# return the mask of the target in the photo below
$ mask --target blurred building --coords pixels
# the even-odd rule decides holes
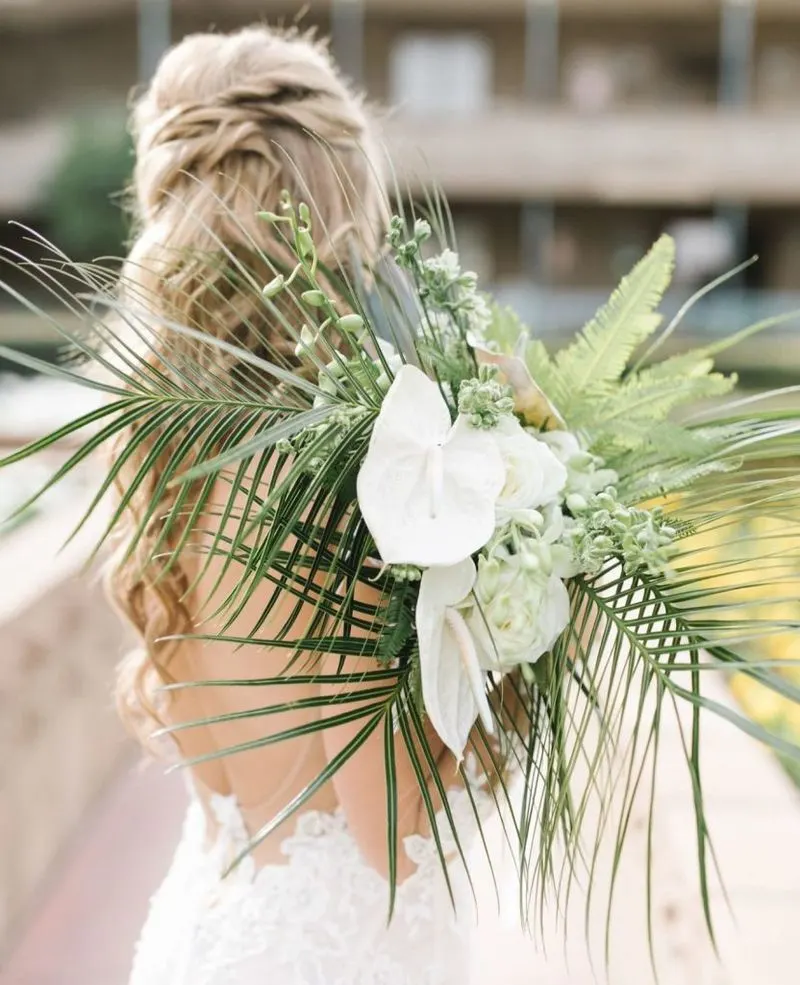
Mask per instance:
[[[746,274],[746,286],[761,293],[800,289],[800,4],[793,0],[373,0],[311,0],[300,21],[332,33],[340,61],[378,103],[397,108],[387,123],[387,139],[401,173],[413,183],[433,179],[442,185],[453,206],[457,236],[465,263],[524,303],[533,284],[557,301],[560,289],[607,289],[666,227],[679,239],[681,262],[677,278],[691,287],[757,252],[762,261]],[[162,42],[165,1],[131,0],[0,0],[0,214],[34,217],[64,142],[64,119],[78,107],[123,100]],[[296,18],[299,4],[282,0],[172,0],[171,37],[212,26],[225,30],[259,18],[286,23]],[[769,294],[758,294],[761,306],[769,306]]]

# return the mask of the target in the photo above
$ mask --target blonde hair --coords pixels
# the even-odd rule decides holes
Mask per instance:
[[[217,337],[231,337],[254,351],[268,344],[291,361],[294,343],[268,322],[257,291],[232,288],[230,257],[266,282],[272,275],[260,250],[280,251],[270,226],[256,217],[259,209],[277,210],[282,189],[310,204],[316,228],[323,231],[321,258],[333,261],[357,248],[365,258],[376,258],[385,228],[385,200],[374,134],[364,105],[339,76],[324,45],[310,35],[253,27],[230,35],[202,34],[188,37],[166,54],[148,90],[134,107],[133,126],[137,157],[133,187],[138,233],[123,271],[122,292],[144,301],[152,313]],[[152,560],[154,548],[164,557],[174,550],[184,532],[174,523],[165,534],[162,517],[175,501],[175,491],[165,491],[133,553],[128,550],[133,532],[147,514],[159,479],[157,466],[130,500],[121,523],[121,549],[109,568],[108,586],[111,599],[139,632],[143,646],[122,662],[116,691],[122,716],[140,736],[164,715],[156,690],[169,677],[168,664],[176,645],[161,638],[192,631],[192,616],[185,601],[190,580],[179,559]],[[140,446],[115,483],[121,496],[152,445]],[[164,341],[158,336],[146,359],[161,371],[168,371]],[[197,344],[174,333],[168,337],[171,360],[182,345],[198,359]],[[164,462],[174,451],[179,438],[159,453]],[[126,445],[131,432],[121,434],[113,455]]]

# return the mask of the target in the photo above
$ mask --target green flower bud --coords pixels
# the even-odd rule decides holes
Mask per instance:
[[[521,555],[521,563],[523,568],[527,571],[537,571],[541,569],[542,563],[539,557],[535,554],[529,551],[523,551]]]
[[[320,373],[319,375],[318,384],[319,388],[326,394],[333,396],[338,393],[338,387],[335,380],[328,374]]]
[[[421,580],[422,574],[422,569],[412,565],[392,565],[389,569],[391,575],[396,581],[417,582]]]
[[[343,332],[357,334],[364,328],[364,319],[358,314],[352,313],[341,317],[337,323],[339,329]]]
[[[314,244],[313,239],[309,230],[305,228],[300,228],[297,233],[297,246],[300,257],[304,259],[314,254]]]
[[[308,290],[302,293],[301,298],[305,304],[314,307],[320,307],[326,304],[328,299],[322,291],[314,289],[312,290]]]
[[[458,403],[459,413],[467,416],[472,427],[490,429],[496,427],[501,417],[512,414],[514,407],[513,397],[509,388],[496,382],[492,378],[479,379],[463,380],[459,388]]]
[[[597,494],[596,501],[600,508],[610,512],[613,510],[616,516],[620,510],[616,500],[615,496],[608,491]]]
[[[295,348],[295,355],[299,357],[316,344],[317,336],[308,325],[304,325],[301,330],[300,335],[300,340]]]
[[[569,465],[577,471],[586,471],[596,464],[597,460],[594,456],[589,453],[581,451],[573,455],[569,460]]]
[[[402,218],[395,214],[391,219],[386,239],[393,247],[397,248],[401,245],[405,231],[405,225]]]
[[[419,243],[429,240],[432,234],[430,223],[423,219],[416,219],[414,226],[414,239]]]
[[[491,557],[489,558],[481,558],[480,562],[482,575],[487,592],[494,593],[497,589],[499,584],[501,572],[501,563],[496,559]]]
[[[541,531],[545,525],[545,517],[539,510],[535,509],[516,510],[515,515],[517,526],[529,526],[537,532]]]
[[[566,504],[569,510],[574,514],[580,513],[584,511],[588,508],[587,500],[582,496],[578,494],[571,494],[567,497]]]
[[[286,282],[285,278],[282,274],[278,274],[263,288],[262,293],[265,298],[272,298],[278,295],[285,288]]]

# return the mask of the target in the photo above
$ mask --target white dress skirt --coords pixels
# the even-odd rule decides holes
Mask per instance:
[[[476,921],[473,900],[461,861],[451,864],[450,880],[456,903],[455,913],[433,838],[406,837],[403,848],[417,868],[398,888],[393,918],[388,922],[389,883],[364,860],[342,813],[307,812],[298,816],[293,834],[281,844],[286,863],[258,868],[249,856],[225,876],[226,869],[248,843],[245,825],[235,797],[214,796],[206,803],[216,822],[211,844],[204,805],[194,795],[189,806],[182,837],[168,875],[154,897],[136,952],[130,985],[466,985],[470,980],[469,938]],[[450,803],[463,846],[467,832],[475,833],[475,807],[463,789],[450,795]],[[456,850],[448,822],[440,815],[439,829],[444,851],[451,856]],[[485,809],[489,796],[480,791],[476,798]]]

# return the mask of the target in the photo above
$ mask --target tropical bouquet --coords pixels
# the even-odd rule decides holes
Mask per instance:
[[[255,837],[258,842],[287,820],[376,733],[384,735],[389,878],[394,892],[398,858],[397,736],[414,766],[445,874],[450,863],[437,825],[449,826],[462,861],[467,861],[430,742],[430,727],[456,758],[480,828],[474,764],[515,855],[525,919],[553,894],[563,896],[580,873],[593,877],[600,842],[610,837],[618,855],[626,838],[632,800],[657,766],[660,734],[667,717],[676,717],[693,799],[700,887],[709,925],[709,841],[700,768],[701,710],[717,713],[786,756],[799,756],[794,745],[702,693],[705,673],[733,670],[796,702],[800,690],[760,653],[758,641],[799,628],[752,611],[741,595],[756,582],[762,599],[785,592],[785,551],[779,526],[798,522],[800,414],[771,410],[758,398],[730,397],[737,380],[713,369],[717,353],[776,322],[763,322],[700,349],[657,358],[695,296],[663,330],[658,309],[672,276],[675,244],[663,236],[572,343],[554,355],[512,312],[495,304],[447,246],[448,215],[440,200],[392,218],[387,241],[393,263],[364,273],[358,263],[331,270],[320,261],[311,208],[285,194],[277,211],[260,214],[283,247],[282,260],[260,253],[276,274],[266,285],[220,242],[233,296],[246,291],[294,345],[294,355],[250,349],[153,316],[146,303],[120,299],[114,276],[100,266],[71,263],[55,249],[34,265],[9,257],[81,319],[81,331],[63,331],[73,349],[104,369],[103,377],[3,349],[6,358],[99,391],[99,407],[1,461],[6,466],[82,433],[85,440],[49,480],[44,492],[135,421],[137,426],[89,508],[90,513],[126,465],[137,463],[102,537],[112,533],[136,488],[152,475],[158,447],[173,451],[159,466],[152,507],[136,520],[130,552],[155,519],[163,530],[151,556],[163,551],[171,528],[184,531],[172,551],[193,550],[224,558],[237,572],[237,586],[218,608],[230,622],[258,592],[266,615],[286,593],[299,601],[270,639],[260,625],[235,642],[286,656],[280,667],[269,664],[258,684],[268,688],[294,674],[316,678],[315,655],[332,654],[342,661],[330,715],[284,734],[269,728],[279,704],[247,713],[264,721],[263,745],[345,723],[359,726],[351,742]],[[719,529],[749,541],[746,566],[740,552],[710,558],[696,539]],[[194,536],[220,477],[231,491],[214,536]],[[621,795],[620,818],[590,820],[589,802]],[[156,333],[188,342],[156,364],[148,358]],[[369,658],[375,669],[354,676],[346,668],[350,657]],[[775,522],[754,535],[744,521],[766,515]],[[122,318],[138,340],[133,346],[110,326]],[[312,622],[298,623],[299,602],[314,606]],[[195,686],[238,687],[243,682],[216,680]],[[155,516],[167,488],[179,491]],[[19,301],[39,311],[23,294],[6,287]]]

